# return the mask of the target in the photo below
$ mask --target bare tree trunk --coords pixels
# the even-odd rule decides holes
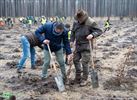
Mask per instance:
[[[8,16],[14,17],[23,16],[43,16],[41,15],[50,16],[74,16],[76,10],[81,8],[87,11],[88,11],[89,15],[93,17],[94,16],[123,16],[136,17],[137,15],[137,0],[0,0],[0,14],[1,18],[3,16],[9,17]]]

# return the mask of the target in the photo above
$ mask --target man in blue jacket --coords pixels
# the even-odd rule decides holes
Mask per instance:
[[[51,51],[52,52],[54,52],[56,56],[58,62],[60,66],[62,74],[64,81],[66,78],[66,73],[65,64],[63,52],[63,46],[64,45],[65,50],[66,48],[66,54],[68,55],[68,59],[71,59],[72,57],[70,45],[68,40],[68,36],[67,31],[66,29],[65,31],[64,24],[57,22],[48,22],[42,26],[35,31],[35,33],[40,42],[44,44],[45,45],[44,56],[44,62],[42,70],[42,79],[47,77],[47,72],[50,62],[50,58],[51,60],[50,55],[48,49],[47,44],[49,44]],[[62,46],[62,42],[63,44]]]

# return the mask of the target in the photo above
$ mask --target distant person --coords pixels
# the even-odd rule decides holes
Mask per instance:
[[[70,24],[65,24],[65,29],[67,30],[69,43],[70,43],[71,32],[70,28]],[[68,65],[69,64],[67,55],[66,54],[65,63]]]
[[[44,16],[42,16],[41,19],[40,23],[41,21],[41,25],[44,25],[46,22],[46,17]]]
[[[0,18],[0,27],[3,27],[5,24],[3,18]]]
[[[6,25],[7,25],[9,29],[13,27],[13,22],[12,18],[8,17],[6,20]]]
[[[110,18],[108,18],[105,22],[104,26],[105,28],[104,32],[111,30],[110,29],[110,25],[113,25],[111,24],[110,23]]]
[[[65,24],[65,28],[68,32],[68,39],[70,42],[71,34],[70,24]]]
[[[28,29],[30,32],[30,30],[32,26],[32,20],[30,19],[28,19],[27,23],[28,21]]]
[[[22,26],[23,28],[27,28],[27,24],[28,22],[26,18],[24,17],[22,21]]]
[[[34,25],[37,25],[38,23],[38,18],[36,16],[34,19]]]

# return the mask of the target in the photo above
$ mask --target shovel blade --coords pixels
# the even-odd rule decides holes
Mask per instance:
[[[55,81],[60,92],[64,91],[65,89],[65,87],[63,81],[62,76],[56,75],[58,76],[53,77],[55,78]]]
[[[98,88],[99,87],[98,76],[97,71],[93,70],[91,72],[91,77],[92,83],[91,81],[92,84],[93,89],[94,88]]]

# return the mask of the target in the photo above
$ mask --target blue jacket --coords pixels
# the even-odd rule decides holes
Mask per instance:
[[[67,56],[69,54],[71,54],[71,50],[68,38],[67,30],[65,30],[65,27],[63,33],[59,35],[55,35],[54,33],[55,33],[54,29],[55,25],[55,22],[47,22],[47,23],[40,27],[35,31],[35,34],[41,43],[44,43],[42,42],[46,39],[50,40],[50,44],[49,45],[52,52],[55,52],[59,50],[64,46],[64,47],[66,51]],[[48,50],[47,44],[46,46],[45,44],[45,49]]]

